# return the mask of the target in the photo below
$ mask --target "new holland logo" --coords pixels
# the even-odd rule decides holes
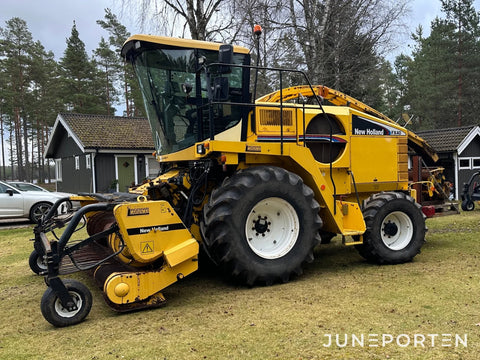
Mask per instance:
[[[129,208],[128,211],[128,216],[132,216],[147,215],[149,214],[149,208]]]

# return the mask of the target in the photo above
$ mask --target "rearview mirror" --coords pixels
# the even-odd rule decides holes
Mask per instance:
[[[189,95],[193,88],[192,84],[186,82],[182,84],[182,90],[185,94]]]
[[[229,96],[229,83],[228,78],[224,77],[219,77],[214,79],[214,100],[217,101],[224,101],[228,100]]]
[[[220,45],[218,57],[218,62],[224,64],[232,64],[233,62],[233,46],[230,44],[223,44],[221,45]],[[226,74],[231,72],[231,66],[225,65],[220,65],[218,71],[222,74]]]

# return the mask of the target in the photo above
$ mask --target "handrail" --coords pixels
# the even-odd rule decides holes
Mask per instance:
[[[308,85],[303,85],[295,88],[309,90],[311,94],[315,94],[315,89],[319,87],[314,87],[311,83],[307,75],[304,71],[293,69],[272,68],[247,65],[233,64],[228,65],[232,67],[245,68],[260,70],[266,70],[279,72],[280,90],[271,94],[279,94],[278,101],[272,101],[272,97],[267,99],[268,95],[254,101],[253,107],[261,106],[258,102],[280,102],[280,138],[281,154],[283,154],[283,113],[284,101],[287,101],[293,98],[292,94],[286,94],[292,96],[284,98],[284,91],[287,91],[292,88],[283,89],[283,82],[282,73],[294,73],[301,74]],[[331,159],[332,150],[333,134],[332,124],[331,124],[327,115],[318,96],[314,97],[330,129],[329,140],[329,156],[330,178],[333,188],[333,202],[334,214],[336,214],[336,191],[337,191],[333,175],[333,167]],[[210,129],[212,129],[213,116],[212,115],[212,105],[218,104],[231,105],[229,102],[215,102],[209,95],[210,123]],[[209,79],[210,74],[208,70],[211,67],[225,66],[225,63],[211,63],[206,66],[207,79]],[[252,106],[252,103],[241,103],[241,106]],[[303,117],[303,126],[305,129],[305,117]],[[296,97],[298,97],[300,93],[296,92]],[[304,135],[304,146],[305,144],[305,133]],[[211,89],[209,89],[209,94],[211,94]],[[213,139],[212,133],[210,138]]]

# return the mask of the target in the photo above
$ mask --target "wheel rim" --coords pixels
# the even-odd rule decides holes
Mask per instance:
[[[381,228],[381,237],[383,242],[389,249],[394,250],[399,250],[403,249],[410,243],[413,236],[414,229],[413,228],[413,223],[409,216],[402,212],[397,211],[389,214],[385,217],[382,223]]]
[[[248,216],[245,227],[247,242],[254,253],[263,258],[268,259],[277,259],[287,254],[294,246],[297,240],[299,233],[299,218],[294,208],[286,200],[275,197],[262,200],[253,207]]]
[[[77,310],[71,311],[63,307],[59,298],[56,299],[55,304],[55,310],[58,315],[64,318],[69,318],[73,317],[78,313],[79,313],[81,309],[83,304],[82,297],[77,292],[73,291],[69,291],[69,293],[77,308]]]
[[[33,216],[36,222],[37,221],[44,217],[49,211],[51,207],[50,205],[46,204],[41,204],[43,205],[39,205],[35,210],[34,209]]]
[[[45,261],[43,256],[39,255],[36,260],[37,265],[40,270],[44,271],[48,269],[48,267]]]

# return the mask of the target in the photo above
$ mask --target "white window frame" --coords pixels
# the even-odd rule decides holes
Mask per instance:
[[[75,156],[74,158],[75,162],[75,170],[79,170],[80,168],[80,161],[79,156]]]
[[[55,177],[57,181],[62,181],[62,160],[60,157],[59,159],[55,159]]]
[[[150,155],[145,155],[145,173],[147,178],[149,178],[150,172],[149,161],[152,160],[157,161],[155,157],[156,156]],[[158,173],[153,175],[155,178],[158,174]]]
[[[473,159],[464,157],[462,158],[458,158],[458,165],[460,170],[472,169],[471,168],[472,160]],[[461,163],[463,161],[468,161],[468,166],[462,166]]]
[[[91,169],[91,156],[90,154],[86,154],[86,169]]]
[[[473,157],[472,159],[471,166],[472,164],[472,169],[479,169],[480,167],[480,157]],[[478,163],[478,165],[475,165],[475,161],[479,162]]]

